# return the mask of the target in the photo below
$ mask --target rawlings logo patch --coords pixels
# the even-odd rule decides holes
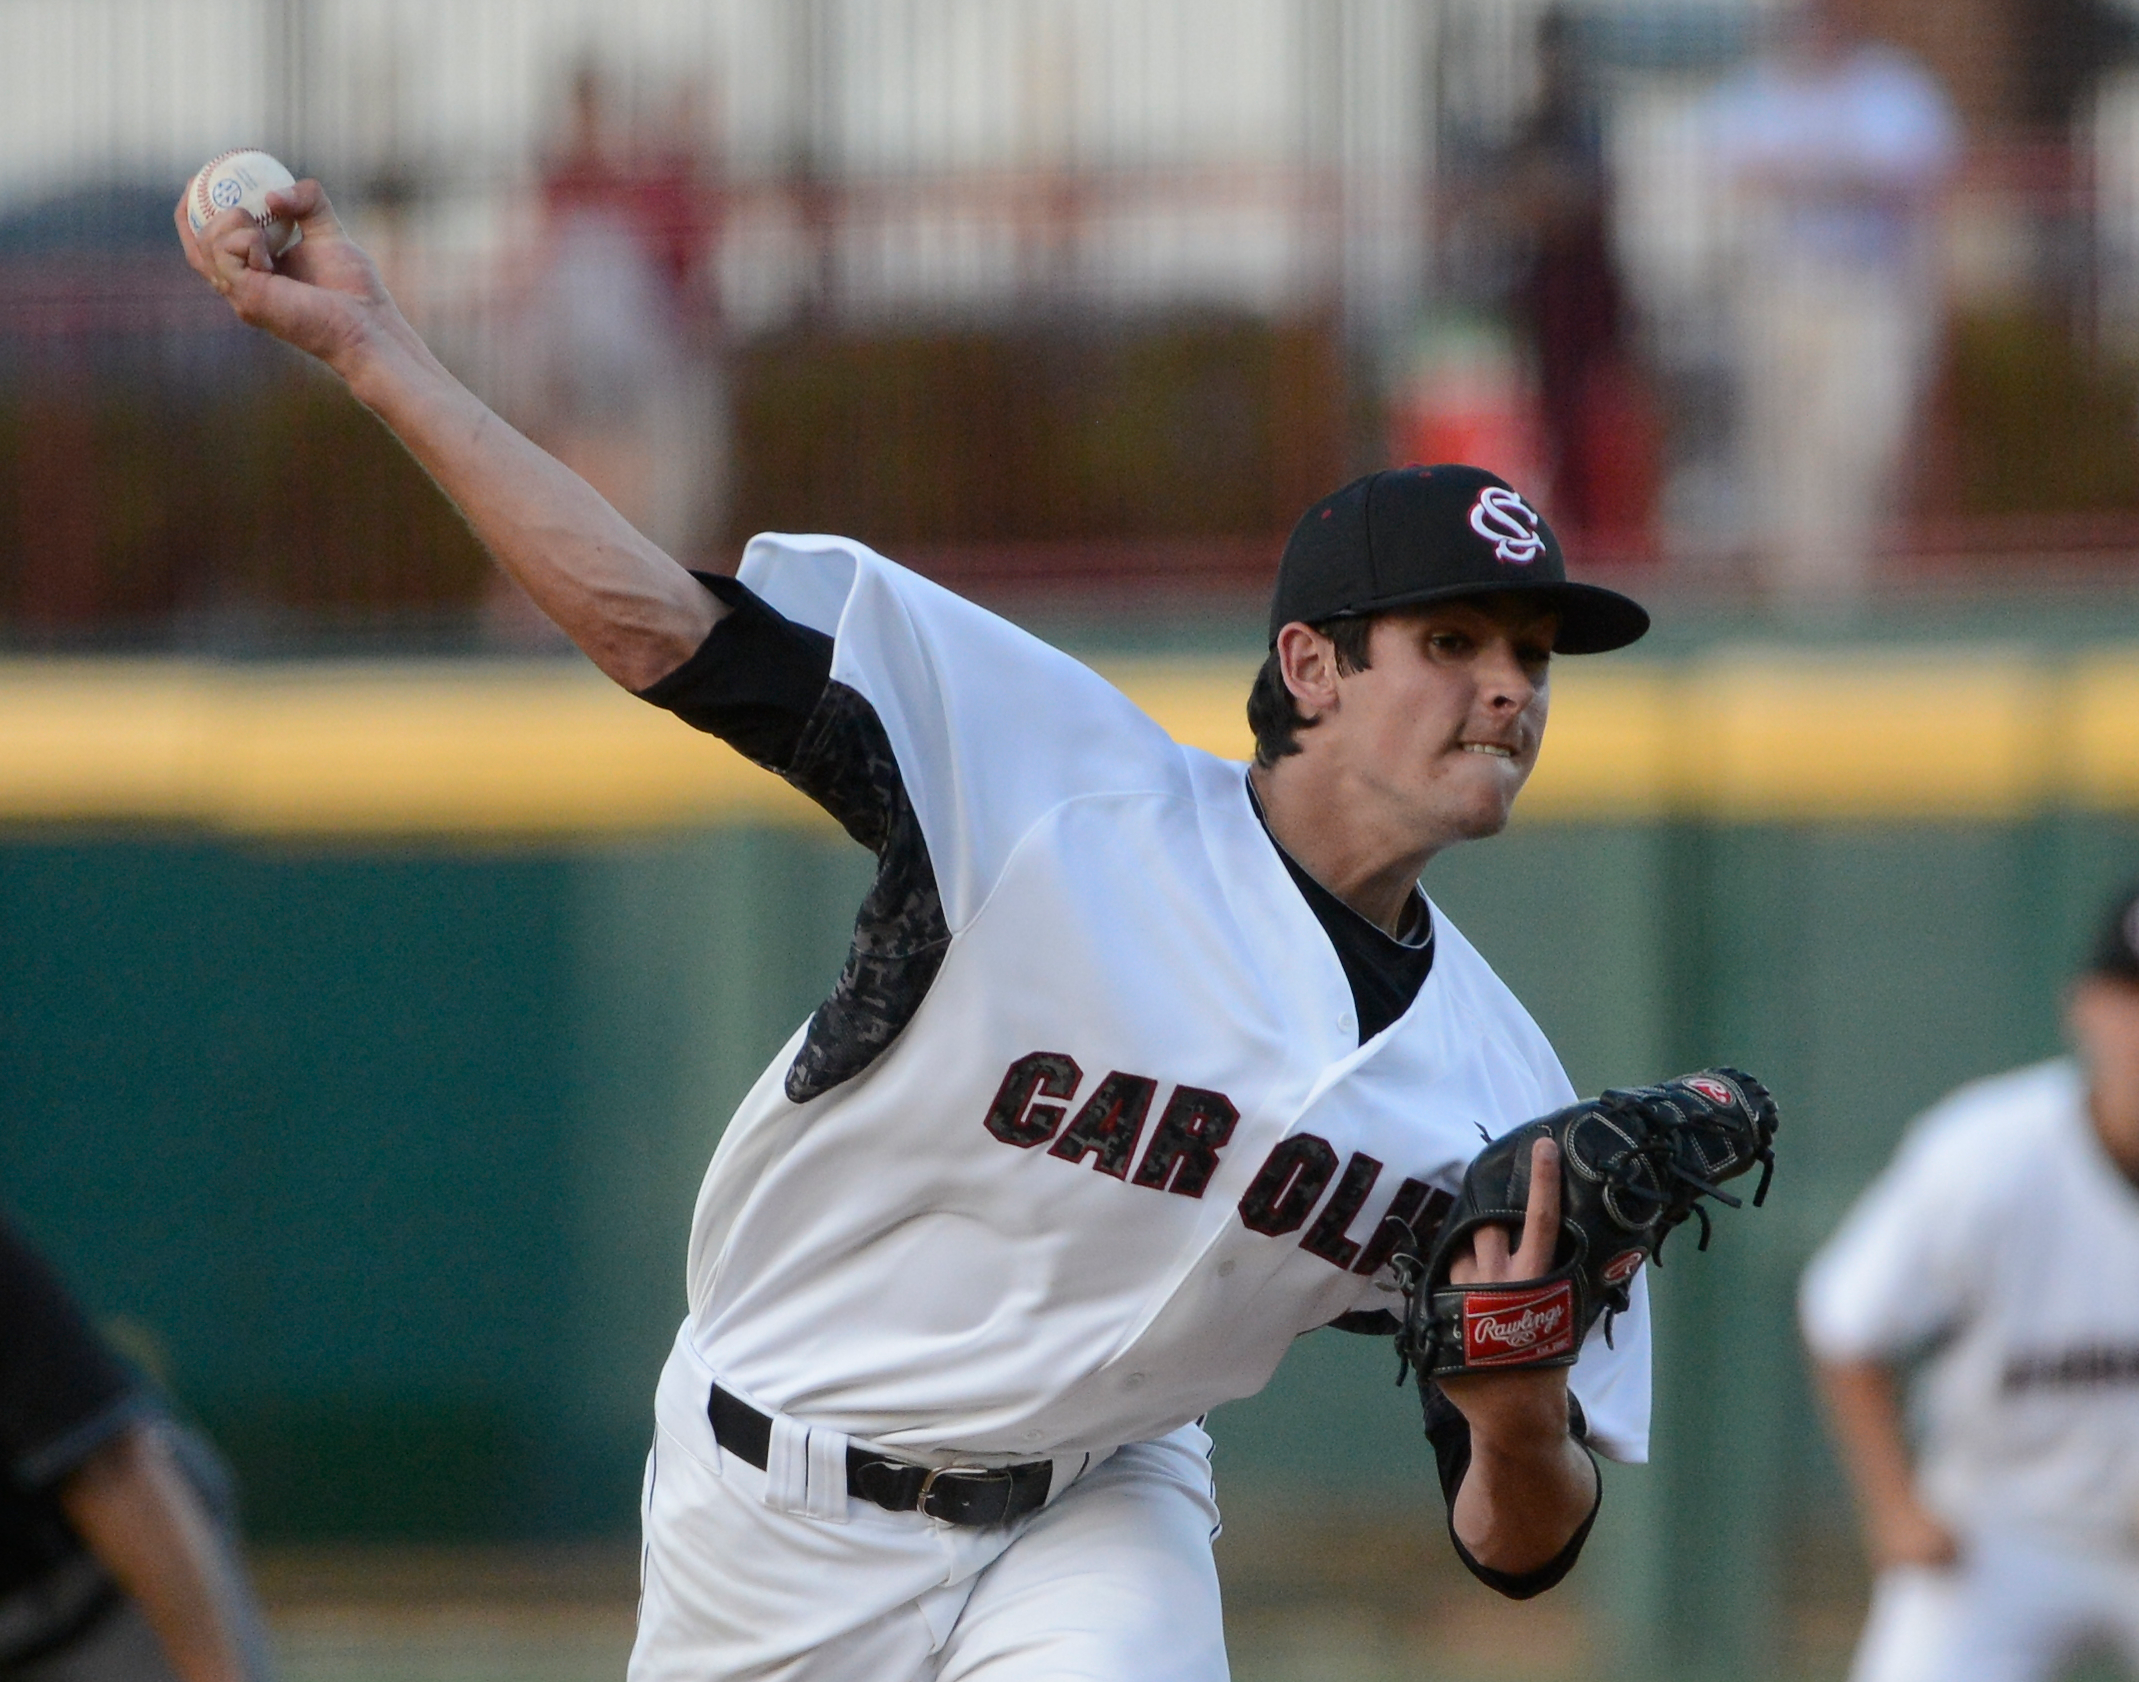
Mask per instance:
[[[1638,1247],[1626,1250],[1613,1257],[1601,1271],[1601,1278],[1608,1286],[1617,1286],[1629,1280],[1640,1269],[1646,1258],[1646,1251]]]
[[[1722,1081],[1704,1075],[1686,1078],[1685,1085],[1719,1106],[1730,1107],[1737,1103],[1737,1094]]]
[[[1494,544],[1494,556],[1505,565],[1529,565],[1545,548],[1539,517],[1513,490],[1491,485],[1482,490],[1470,516],[1469,524],[1480,537]]]
[[[1466,1366],[1477,1367],[1525,1363],[1574,1352],[1572,1285],[1564,1280],[1542,1288],[1513,1292],[1473,1291],[1465,1301],[1464,1324]]]

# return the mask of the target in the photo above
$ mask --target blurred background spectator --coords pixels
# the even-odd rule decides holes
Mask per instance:
[[[1509,300],[1532,354],[1548,467],[1551,516],[1599,555],[1643,556],[1648,550],[1657,476],[1657,429],[1651,398],[1631,340],[1632,321],[1617,258],[1603,91],[1574,11],[1559,5],[1545,13],[1538,27],[1535,108],[1496,174],[1496,190],[1508,195],[1524,253]]]
[[[718,259],[713,189],[701,151],[709,135],[686,83],[676,89],[654,121],[622,126],[606,95],[602,69],[588,60],[571,77],[567,123],[541,169],[543,267],[526,341],[531,355],[545,363],[529,419],[539,436],[655,541],[676,553],[697,554],[709,538],[707,482],[717,475],[720,456],[704,413],[718,313],[710,278]]]
[[[1730,77],[1714,94],[1709,116],[1713,156],[1736,215],[1735,278],[1744,483],[1761,577],[1776,594],[1797,599],[1847,598],[1865,589],[1879,527],[1894,511],[1897,477],[1939,334],[1942,298],[1935,243],[1939,195],[1958,150],[1957,123],[1943,91],[1913,58],[1868,38],[1858,22],[1859,0],[1796,0],[1781,45]]]

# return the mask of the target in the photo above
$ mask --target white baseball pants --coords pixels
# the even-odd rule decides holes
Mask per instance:
[[[1861,592],[1881,523],[1892,512],[1897,474],[1912,430],[1938,325],[1934,299],[1920,282],[1874,270],[1863,271],[1798,254],[1747,278],[1740,302],[1741,374],[1745,415],[1743,457],[1764,578],[1779,595],[1796,601],[1845,599]]]
[[[1011,1527],[963,1529],[845,1496],[843,1454],[817,1453],[789,1422],[776,1422],[772,1474],[718,1449],[704,1407],[713,1376],[681,1336],[661,1378],[645,1488],[643,1590],[629,1682],[1116,1682],[1225,1682],[1227,1670],[1211,1541],[1218,1523],[1205,1433],[1192,1425],[1089,1464],[1082,1454],[1058,1462],[1049,1504]],[[837,1495],[826,1494],[837,1460]]]
[[[2041,1682],[2057,1674],[2082,1650],[2115,1647],[2139,1671],[2139,1557],[2070,1551],[2023,1536],[2007,1534],[1973,1540],[1961,1565],[1947,1571],[1908,1567],[1880,1575],[1851,1674],[1851,1682]]]

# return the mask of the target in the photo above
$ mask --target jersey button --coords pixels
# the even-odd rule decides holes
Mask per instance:
[[[1340,1015],[1338,1019],[1338,1026],[1340,1031],[1347,1034],[1356,1034],[1356,1020],[1352,1014],[1348,1012]]]
[[[1126,1391],[1134,1391],[1141,1388],[1145,1382],[1147,1375],[1141,1372],[1132,1372],[1124,1378],[1122,1388]]]

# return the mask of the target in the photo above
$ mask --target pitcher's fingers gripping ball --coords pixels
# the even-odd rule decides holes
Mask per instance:
[[[269,257],[279,259],[301,241],[303,233],[295,221],[273,215],[267,195],[287,191],[295,185],[295,177],[282,163],[261,150],[240,149],[223,153],[204,164],[190,184],[185,201],[189,226],[198,237],[216,215],[229,210],[240,210],[265,232]]]
[[[1702,1197],[1741,1206],[1721,1185],[1758,1164],[1764,1169],[1753,1202],[1763,1202],[1772,1173],[1776,1107],[1765,1087],[1748,1075],[1724,1067],[1681,1077],[1656,1086],[1612,1091],[1524,1125],[1488,1145],[1472,1163],[1427,1258],[1411,1257],[1399,1351],[1423,1381],[1483,1370],[1571,1366],[1596,1316],[1626,1310],[1632,1281],[1673,1228],[1694,1214],[1701,1221],[1703,1250],[1710,1234]],[[1487,1228],[1521,1228],[1529,1211],[1532,1150],[1541,1138],[1557,1144],[1561,1185],[1556,1266],[1529,1280],[1458,1283],[1450,1278],[1454,1263]]]

